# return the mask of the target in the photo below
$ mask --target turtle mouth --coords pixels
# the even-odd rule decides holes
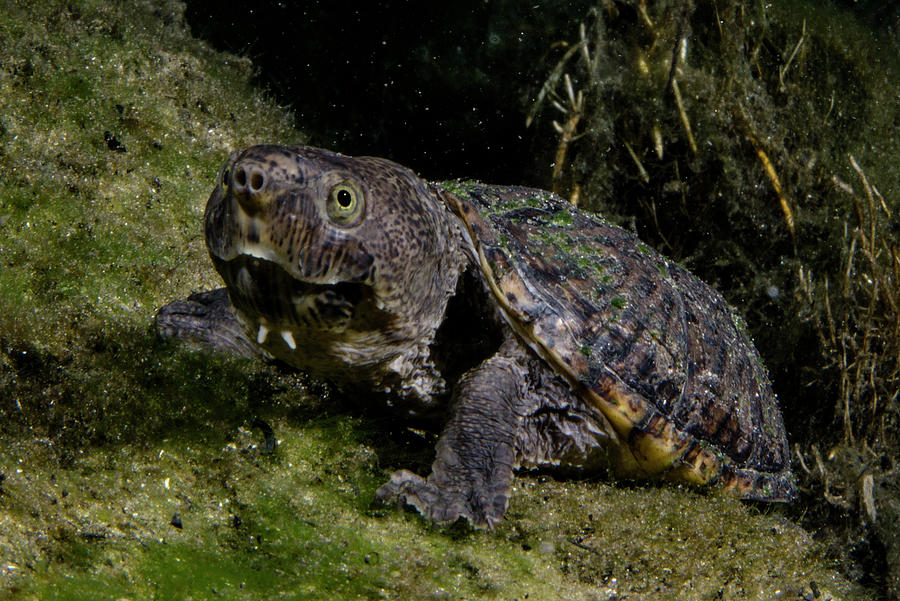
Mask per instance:
[[[352,319],[357,308],[364,300],[372,295],[371,286],[356,282],[339,282],[332,284],[308,282],[299,279],[275,262],[248,255],[240,255],[228,261],[214,257],[215,267],[225,281],[232,304],[247,319],[251,321],[247,326],[265,329],[280,328],[294,331],[307,330],[343,330]],[[258,341],[261,345],[266,337],[261,333]]]

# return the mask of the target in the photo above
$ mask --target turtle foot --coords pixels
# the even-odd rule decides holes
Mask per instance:
[[[425,479],[407,470],[400,470],[393,473],[389,481],[377,490],[376,497],[383,502],[390,503],[395,502],[399,505],[413,508],[426,518],[438,524],[447,524],[455,522],[462,518],[474,526],[492,529],[501,519],[509,502],[506,493],[494,493],[478,490],[461,490],[437,485],[431,478]]]
[[[239,321],[232,308],[225,288],[220,288],[215,290],[192,294],[187,300],[171,302],[158,310],[155,320],[159,335],[164,338],[176,338],[199,345],[205,349],[252,358],[264,358],[268,355],[247,338]]]

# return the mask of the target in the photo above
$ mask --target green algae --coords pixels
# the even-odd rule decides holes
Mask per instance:
[[[563,482],[530,476],[519,478],[507,519],[493,533],[431,527],[416,516],[373,504],[374,492],[390,471],[416,460],[374,420],[345,413],[326,389],[280,367],[201,353],[156,339],[151,323],[156,307],[192,291],[217,286],[199,230],[203,204],[227,150],[254,142],[303,140],[289,125],[291,117],[249,86],[250,66],[245,60],[211,51],[186,34],[176,2],[136,2],[123,6],[86,2],[50,2],[25,8],[6,1],[0,14],[0,407],[0,598],[41,599],[368,599],[583,599],[637,596],[644,598],[762,598],[799,593],[810,580],[840,598],[864,598],[863,593],[838,577],[805,531],[776,513],[672,487],[622,488],[599,482]],[[273,453],[264,454],[255,419],[268,422],[280,442]]]
[[[628,304],[625,298],[616,296],[610,299],[610,305],[617,309],[622,309]]]
[[[570,212],[565,210],[561,210],[554,213],[551,217],[550,221],[553,225],[560,226],[568,226],[572,224],[573,218]]]
[[[168,439],[137,448],[85,453],[53,478],[44,478],[48,453],[17,447],[1,466],[10,477],[5,485],[4,524],[37,525],[56,540],[49,558],[33,547],[34,560],[14,566],[34,575],[14,590],[25,599],[136,598],[206,598],[210,594],[227,599],[286,598],[402,598],[435,599],[492,598],[588,599],[598,589],[610,597],[627,592],[645,598],[763,598],[796,596],[809,581],[843,599],[850,590],[827,566],[818,547],[807,534],[783,518],[751,510],[731,498],[707,496],[672,487],[620,488],[601,483],[567,482],[522,477],[506,521],[492,533],[429,528],[416,516],[370,506],[381,475],[373,448],[359,439],[360,420],[342,416],[307,422],[299,429],[284,421],[272,422],[281,439],[273,456],[259,455],[250,432],[240,431],[224,446]],[[182,519],[181,529],[169,523],[176,512]]]

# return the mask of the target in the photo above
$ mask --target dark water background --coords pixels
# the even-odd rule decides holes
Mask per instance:
[[[251,57],[259,70],[258,82],[295,111],[298,128],[311,135],[311,143],[354,155],[366,154],[389,157],[433,179],[471,177],[496,183],[546,185],[547,175],[534,171],[534,132],[525,128],[525,110],[543,75],[553,42],[570,37],[574,20],[585,14],[592,3],[582,0],[575,2],[385,2],[369,3],[299,2],[260,2],[221,10],[219,2],[189,1],[186,17],[194,33],[221,49]]]

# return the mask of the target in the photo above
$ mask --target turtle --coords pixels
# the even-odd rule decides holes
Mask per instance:
[[[625,230],[577,208],[553,193],[525,187],[426,181],[407,168],[383,158],[353,157],[315,147],[259,145],[233,152],[222,167],[204,214],[205,238],[211,260],[226,286],[165,305],[155,316],[159,334],[246,356],[274,358],[334,385],[341,393],[406,421],[441,424],[430,474],[425,477],[401,468],[376,492],[377,499],[411,508],[438,524],[460,521],[491,529],[504,518],[516,469],[551,468],[637,480],[660,479],[700,486],[715,486],[752,501],[790,501],[796,494],[783,418],[767,372],[741,318],[717,291]]]

